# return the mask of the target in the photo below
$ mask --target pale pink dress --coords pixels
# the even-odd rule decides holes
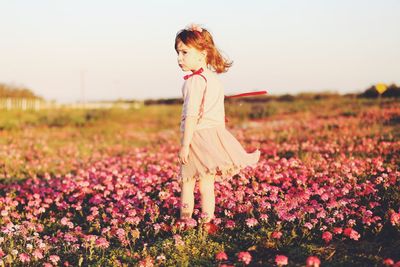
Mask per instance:
[[[229,179],[247,166],[256,167],[260,157],[260,151],[257,149],[251,153],[247,153],[238,140],[227,130],[225,126],[224,89],[217,74],[206,68],[195,72],[194,74],[188,76],[182,87],[183,104],[180,129],[182,142],[186,116],[196,116],[198,120],[189,148],[188,163],[180,165],[180,175],[178,178],[179,182],[186,181],[193,179],[199,180],[204,174],[211,174],[215,175],[215,181],[220,181]]]

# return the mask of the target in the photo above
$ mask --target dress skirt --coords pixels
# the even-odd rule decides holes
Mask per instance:
[[[225,125],[210,128],[195,130],[189,147],[189,152],[187,164],[181,164],[179,182],[188,181],[193,179],[200,180],[202,176],[210,174],[215,175],[215,181],[220,181],[227,180],[231,177],[237,174],[244,168],[248,166],[254,168],[260,159],[260,152],[257,148],[254,152],[247,153],[238,140],[226,129]]]

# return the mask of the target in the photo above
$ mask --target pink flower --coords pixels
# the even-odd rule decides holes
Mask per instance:
[[[348,225],[351,227],[355,225],[356,221],[353,219],[349,219],[348,221]]]
[[[334,227],[333,232],[336,234],[341,234],[343,231],[344,230],[340,227]]]
[[[248,218],[247,220],[246,218],[246,223],[248,227],[252,227],[258,224],[258,223],[257,219],[253,218]]]
[[[176,221],[175,225],[178,229],[183,230],[185,227],[185,221],[184,219],[180,219]]]
[[[243,251],[238,253],[238,260],[242,262],[247,265],[251,262],[252,258],[250,253],[246,251]]]
[[[228,258],[227,254],[225,252],[221,251],[222,252],[218,252],[215,257],[217,261],[227,260]]]
[[[280,239],[282,235],[282,232],[278,231],[274,231],[271,236],[272,238],[276,239]]]
[[[305,227],[310,230],[314,227],[313,226],[310,222],[308,222],[304,224],[304,228]]]
[[[173,235],[173,237],[175,241],[175,245],[178,246],[183,246],[185,244],[183,240],[182,241],[182,237],[178,234],[174,234],[176,235]]]
[[[119,236],[125,236],[125,230],[122,228],[118,228],[116,231],[116,235]]]
[[[384,265],[390,266],[394,264],[394,261],[390,258],[386,258],[383,262]]]
[[[20,253],[22,254],[19,254],[19,259],[22,260],[20,261],[24,263],[26,262],[30,262],[30,258],[28,254],[24,253]]]
[[[228,220],[225,225],[225,227],[229,229],[233,229],[235,226],[235,222],[232,220]]]
[[[154,265],[154,260],[149,256],[147,256],[147,257],[139,262],[139,267],[153,267]]]
[[[34,257],[34,258],[38,259],[42,259],[43,258],[43,254],[42,253],[39,249],[35,249],[32,254]]]
[[[329,199],[329,195],[327,193],[323,193],[321,196],[321,199],[325,201],[327,201]]]
[[[158,255],[156,258],[157,261],[164,261],[166,258],[164,254],[160,254],[162,255]]]
[[[56,255],[50,255],[49,260],[50,258],[50,260],[53,264],[57,264],[57,263],[60,259],[60,257]]]
[[[327,243],[329,243],[332,239],[332,235],[329,231],[325,231],[322,235],[322,239]]]
[[[222,219],[220,218],[214,218],[213,221],[215,225],[220,225],[222,221]]]
[[[398,225],[400,226],[400,213],[393,212],[391,215],[390,220],[393,226]]]
[[[261,220],[267,222],[268,220],[268,215],[266,214],[261,214],[260,217]]]
[[[109,243],[106,239],[101,237],[102,238],[97,239],[96,241],[96,245],[98,248],[105,249],[109,247]]]
[[[349,237],[350,239],[357,240],[360,238],[360,234],[358,232],[351,228],[345,228],[343,234],[344,232],[344,235]]]
[[[309,267],[319,267],[320,265],[320,261],[318,257],[314,256],[309,256],[306,261],[306,266]]]
[[[66,233],[64,236],[64,240],[68,242],[75,242],[79,240],[76,238],[76,237],[69,233]]]
[[[195,219],[191,218],[187,219],[185,222],[187,227],[192,228],[196,226],[197,225],[197,221]]]
[[[283,255],[276,255],[275,260],[275,261],[278,266],[287,265],[288,263],[288,257],[287,257]]]
[[[68,218],[64,217],[61,219],[61,224],[63,225],[67,225],[69,221]]]

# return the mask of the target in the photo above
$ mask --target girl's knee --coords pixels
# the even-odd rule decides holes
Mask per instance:
[[[180,185],[183,190],[184,188],[187,189],[191,189],[193,188],[194,190],[195,182],[197,182],[193,179],[191,180],[182,181],[181,180]]]
[[[212,175],[208,175],[201,178],[199,182],[199,189],[201,194],[213,193],[214,187],[214,176]]]

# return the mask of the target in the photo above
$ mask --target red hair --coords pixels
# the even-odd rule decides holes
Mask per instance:
[[[205,29],[203,27],[201,32],[196,30],[183,29],[178,32],[175,39],[175,49],[177,52],[177,47],[179,42],[181,42],[187,46],[192,47],[200,51],[206,51],[207,55],[206,60],[207,65],[210,65],[217,73],[221,73],[225,72],[232,66],[233,62],[228,60],[222,56],[220,52],[216,47],[214,43],[213,39],[210,33]]]

